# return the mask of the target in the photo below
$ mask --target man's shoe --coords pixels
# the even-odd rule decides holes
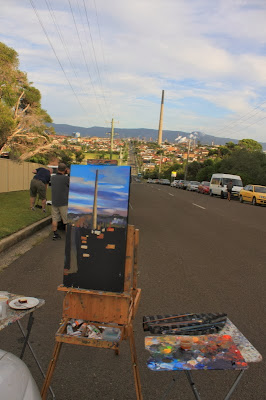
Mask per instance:
[[[54,233],[53,236],[52,240],[53,238],[53,240],[57,240],[61,239],[61,237],[58,233]]]

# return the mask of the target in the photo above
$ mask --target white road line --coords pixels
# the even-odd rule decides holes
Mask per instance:
[[[130,202],[129,205],[133,211],[133,208]]]
[[[206,209],[206,208],[201,206],[194,203],[192,203],[193,205],[198,207],[202,209]]]
[[[173,194],[168,192],[169,195],[174,196]]]

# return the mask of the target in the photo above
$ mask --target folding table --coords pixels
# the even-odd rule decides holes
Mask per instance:
[[[224,399],[229,400],[240,381],[245,371],[250,363],[259,362],[262,360],[262,356],[229,319],[227,321],[223,329],[217,334],[201,336],[176,336],[172,335],[148,336],[145,339],[145,348],[151,353],[151,357],[147,361],[148,368],[154,371],[184,371],[194,395],[197,400],[201,399],[200,395],[193,380],[191,370],[240,370],[239,374]],[[186,343],[187,339],[190,345],[187,350],[182,349],[182,341]]]
[[[17,323],[24,338],[24,341],[20,356],[20,359],[22,359],[27,345],[42,375],[45,378],[44,372],[30,343],[29,344],[29,339],[34,320],[33,314],[35,310],[41,307],[45,304],[45,299],[38,299],[39,303],[35,307],[27,309],[22,309],[20,310],[14,309],[8,306],[7,309],[7,318],[0,320],[0,330],[5,328],[16,322]],[[20,320],[27,315],[29,315],[27,326],[27,332],[26,334],[21,324]],[[8,302],[20,297],[25,297],[25,296],[13,294],[12,293],[4,292],[7,297],[9,298]],[[49,388],[53,398],[55,398],[54,394],[51,388]]]

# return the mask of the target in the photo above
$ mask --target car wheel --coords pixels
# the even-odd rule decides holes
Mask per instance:
[[[220,194],[221,199],[224,199],[224,193],[225,192],[221,191],[221,196]]]
[[[240,201],[240,203],[243,203],[243,198],[241,194],[239,199]]]
[[[256,206],[257,204],[256,199],[254,196],[252,200],[252,205]]]

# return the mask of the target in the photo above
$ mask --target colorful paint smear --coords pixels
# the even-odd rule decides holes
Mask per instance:
[[[215,335],[193,336],[163,336],[150,336],[145,338],[145,348],[151,353],[151,357],[147,361],[148,368],[154,371],[194,370],[208,369],[217,370],[230,370],[245,369],[248,367],[242,355],[234,343],[230,335]]]

